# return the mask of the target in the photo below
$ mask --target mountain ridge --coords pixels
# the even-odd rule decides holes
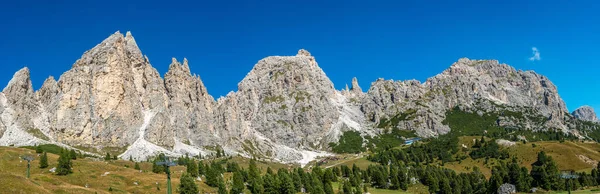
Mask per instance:
[[[444,122],[446,112],[456,107],[480,113],[495,111],[507,111],[528,112],[524,117],[498,117],[498,125],[540,131],[553,129],[576,134],[584,133],[569,124],[570,115],[555,86],[547,78],[532,71],[522,71],[494,60],[473,60],[461,58],[447,69],[422,83],[416,80],[396,81],[379,79],[373,82],[366,93],[362,91],[356,78],[352,79],[351,88],[337,90],[311,54],[302,48],[296,56],[272,56],[261,59],[238,84],[237,90],[217,99],[209,94],[200,77],[191,72],[187,58],[180,62],[173,58],[168,71],[162,77],[142,53],[130,32],[123,34],[117,32],[83,54],[57,81],[51,75],[37,91],[33,91],[27,67],[18,71],[1,94],[0,145],[27,145],[52,142],[78,147],[119,148],[119,157],[125,158],[130,156],[137,160],[144,160],[160,152],[172,155],[209,155],[215,147],[220,147],[230,154],[271,159],[282,162],[309,161],[318,155],[327,155],[328,143],[335,142],[344,131],[359,131],[362,135],[375,136],[386,132],[377,126],[402,114],[406,115],[391,124],[393,128],[415,131],[419,136],[428,137],[447,133],[451,130]],[[23,135],[27,129],[39,129],[50,140],[19,142],[7,138],[6,129]],[[37,137],[27,136],[31,140]]]

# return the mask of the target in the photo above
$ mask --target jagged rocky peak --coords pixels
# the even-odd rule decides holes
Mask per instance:
[[[24,67],[15,73],[13,77],[9,82],[2,92],[4,93],[9,100],[15,101],[19,100],[24,96],[28,96],[33,95],[34,91],[32,85],[30,77],[30,72],[28,68]]]
[[[141,53],[141,51],[137,45],[137,43],[129,31],[125,36],[118,31],[104,40],[93,48],[85,52],[82,56],[74,65],[74,67],[79,66],[85,66],[93,64],[124,65],[129,67],[137,64],[145,59]],[[112,63],[117,61],[123,58],[135,59],[138,62],[118,63]]]
[[[323,144],[322,140],[330,130],[338,119],[339,113],[332,101],[336,96],[336,91],[332,83],[307,50],[300,50],[296,56],[272,56],[261,59],[238,85],[238,91],[234,96],[237,100],[231,100],[231,103],[236,103],[240,110],[231,111],[225,114],[238,114],[243,115],[243,122],[247,122],[252,130],[256,130],[263,137],[269,137],[272,143],[284,145],[293,148],[301,147],[316,148]],[[221,105],[221,107],[233,105]],[[227,115],[223,117],[235,117]]]
[[[125,38],[125,44],[126,50],[136,57],[141,58],[142,56],[141,50],[139,48],[135,40],[130,31],[127,31],[124,40]]]
[[[49,76],[44,82],[42,86],[35,94],[38,101],[45,105],[51,102],[59,93],[58,83],[57,82],[53,76]]]
[[[352,80],[352,86],[350,90],[352,91],[356,91],[362,93],[362,89],[358,83],[358,81],[356,77],[355,76]]]
[[[212,96],[208,94],[207,90],[199,76],[192,75],[189,66],[188,61],[185,57],[182,63],[173,58],[168,71],[165,75],[165,85],[170,104],[169,107],[169,113],[172,119],[178,122],[172,123],[175,138],[182,142],[191,142],[197,145],[206,145],[214,142],[214,139],[210,139],[212,130],[214,132],[213,121],[213,112],[214,100]],[[149,138],[153,138],[152,134]]]
[[[579,108],[572,112],[572,114],[575,118],[586,121],[591,121],[595,122],[599,121],[597,116],[593,108],[589,106],[586,105]]]
[[[172,73],[179,73],[191,75],[191,71],[189,67],[187,58],[184,58],[183,63],[180,63],[177,59],[173,57],[172,60],[171,64],[169,66],[167,73],[171,72]]]

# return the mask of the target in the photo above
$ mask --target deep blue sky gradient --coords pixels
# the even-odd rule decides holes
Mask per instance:
[[[116,31],[131,31],[143,53],[148,56],[153,66],[164,76],[172,57],[189,59],[192,72],[200,75],[211,94],[217,98],[237,89],[237,85],[261,58],[272,55],[295,55],[298,49],[304,48],[311,52],[339,90],[350,83],[352,77],[357,77],[365,92],[373,81],[380,78],[399,80],[417,79],[422,81],[441,72],[462,57],[477,59],[496,59],[520,69],[535,71],[549,77],[558,88],[570,111],[586,103],[600,111],[600,70],[598,66],[600,54],[600,3],[593,1],[508,0],[504,1],[444,1],[422,0],[390,1],[319,1],[313,0],[291,1],[134,1],[22,1],[4,1],[0,7],[0,88],[6,85],[15,71],[25,66],[31,69],[33,83],[36,90],[50,74],[57,78],[73,64],[82,54]],[[532,47],[539,48],[541,61],[530,61]]]

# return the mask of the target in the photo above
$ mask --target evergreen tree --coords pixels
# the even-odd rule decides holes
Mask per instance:
[[[197,165],[198,169],[198,174],[201,175],[205,175],[205,167],[203,162],[201,161],[199,161]]]
[[[300,192],[303,186],[302,183],[301,173],[303,172],[301,168],[298,168],[296,171],[291,173],[292,175],[292,179],[295,187],[295,191]]]
[[[328,182],[324,184],[324,190],[325,194],[335,194],[332,186],[331,182]]]
[[[594,175],[595,180],[596,179],[598,185],[600,185],[600,160],[597,165],[597,168],[595,168],[597,172],[595,177]]]
[[[319,178],[319,176],[313,174],[312,179],[313,192],[310,194],[324,194],[323,184],[322,182]],[[314,168],[313,169],[314,171]]]
[[[218,176],[217,180],[218,190],[218,194],[228,194],[224,181],[222,176]]]
[[[351,183],[347,181],[344,181],[343,186],[343,191],[342,189],[343,194],[353,194],[352,189]]]
[[[77,152],[76,154],[75,150],[70,150],[69,155],[70,159],[75,160],[77,159]]]
[[[141,170],[141,169],[138,162],[135,162],[134,167],[135,170]]]
[[[330,169],[326,169],[323,175],[323,183],[329,183],[335,181],[335,176],[332,170],[332,169],[328,168]]]
[[[293,181],[289,174],[288,174],[287,170],[281,169],[279,169],[278,174],[279,183],[279,187],[280,193],[285,194],[295,194],[296,192],[295,186]]]
[[[164,154],[159,154],[157,157],[156,156],[152,162],[152,172],[157,174],[165,172],[165,169],[163,165],[158,165],[157,163],[161,161],[165,156]],[[108,157],[110,157],[109,154]]]
[[[130,154],[129,161],[132,162],[133,162],[133,159],[131,155]]]
[[[113,155],[113,160],[118,160],[118,159],[117,155]]]
[[[427,186],[429,186],[429,192],[432,193],[437,193],[437,192],[439,189],[439,183],[437,179],[430,173],[428,173],[426,178]]]
[[[194,178],[187,173],[183,173],[182,178],[181,176],[179,188],[178,190],[180,194],[197,194],[199,191],[198,185],[194,182]]]
[[[277,177],[272,174],[268,173],[263,176],[263,181],[264,193],[267,194],[275,194],[279,193],[279,186],[278,182]]]
[[[199,176],[198,172],[198,168],[196,162],[194,161],[191,161],[187,162],[187,173],[189,173],[189,175],[193,177],[197,177]]]
[[[537,161],[532,164],[531,176],[533,177],[534,181],[534,185],[542,188],[546,190],[557,190],[563,187],[565,185],[560,183],[560,181],[557,176],[559,173],[558,167],[551,157],[546,155],[544,151],[540,151],[538,155]]]
[[[396,166],[392,166],[390,170],[390,175],[389,180],[390,178],[391,185],[390,189],[395,190],[401,189],[400,188],[400,181],[398,177],[399,177],[398,171],[398,167]]]
[[[259,194],[263,192],[263,186],[262,179],[260,175],[260,173],[256,165],[256,162],[253,158],[250,162],[249,166],[248,181],[248,189],[254,194]]]
[[[498,173],[496,168],[492,170],[492,175],[489,181],[488,187],[488,191],[493,192],[497,191],[503,183],[502,178],[499,172]]]
[[[49,166],[48,163],[47,153],[45,152],[43,152],[42,156],[40,158],[39,168],[43,169],[48,167]]]
[[[35,145],[35,149],[36,153],[42,153],[43,151],[42,147],[40,145],[37,145],[36,147]]]
[[[230,194],[239,194],[243,193],[245,188],[244,183],[244,179],[242,175],[239,171],[237,171],[233,173],[233,184],[230,190]]]
[[[103,158],[107,161],[111,160],[110,152],[109,154],[107,151],[105,158]]]
[[[386,178],[380,168],[373,166],[369,166],[371,177],[371,181],[373,182],[373,186],[379,188],[385,188],[387,182]]]
[[[218,169],[216,169],[211,166],[208,166],[207,164],[206,175],[206,184],[212,187],[218,187],[218,180],[219,182],[220,173],[216,171],[218,171]]]
[[[398,177],[400,184],[399,188],[405,191],[408,189],[408,184],[409,182],[407,174],[408,173],[405,166],[401,163],[399,167],[399,170]]]
[[[441,184],[441,188],[440,193],[443,194],[452,194],[452,189],[450,185],[450,183],[447,177],[443,177],[445,178],[442,178]]]
[[[237,163],[233,162],[228,162],[227,165],[227,169],[226,167],[227,172],[233,172],[238,171],[240,167],[239,166]]]
[[[67,175],[72,173],[72,165],[69,154],[67,151],[62,151],[58,160],[58,165],[55,172],[57,173],[55,174],[62,176]]]
[[[531,187],[531,182],[532,184],[533,179],[529,174],[529,172],[527,168],[525,167],[521,167],[520,172],[519,178],[516,185],[517,191],[522,192],[528,192]]]

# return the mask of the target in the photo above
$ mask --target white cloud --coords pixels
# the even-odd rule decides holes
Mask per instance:
[[[533,56],[528,59],[531,61],[537,61],[541,60],[540,54],[539,50],[535,47],[532,47],[532,50]]]

